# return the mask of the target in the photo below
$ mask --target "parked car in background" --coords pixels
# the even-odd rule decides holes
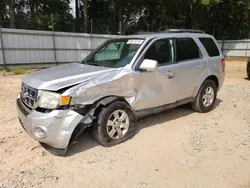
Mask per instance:
[[[93,126],[93,135],[99,144],[109,147],[123,142],[131,138],[135,133],[137,119],[143,116],[163,111],[184,104],[190,103],[193,109],[198,112],[205,113],[213,110],[217,97],[217,93],[223,84],[225,75],[225,63],[224,58],[213,36],[206,34],[201,31],[189,30],[170,30],[165,33],[155,33],[120,37],[106,41],[81,62],[54,67],[29,74],[23,80],[20,95],[17,99],[17,106],[18,116],[22,126],[30,136],[44,145],[51,151],[58,155],[65,154],[68,148],[86,127]]]

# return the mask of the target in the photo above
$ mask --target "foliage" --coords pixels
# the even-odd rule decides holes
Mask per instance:
[[[15,24],[14,22],[15,28],[29,29],[46,30],[52,30],[48,27],[53,23],[51,18],[53,14],[55,24],[54,26],[55,30],[68,31],[73,31],[72,27],[74,26],[74,21],[73,17],[70,12],[69,0],[52,0],[54,1],[48,0],[11,0],[14,2],[15,14]],[[10,0],[1,0],[0,3],[0,22],[4,27],[8,27],[8,25],[13,25],[10,12],[9,5]]]
[[[208,33],[212,34],[218,39],[231,39],[250,38],[250,0],[0,0],[0,22],[3,27],[13,27],[25,29],[52,30],[52,16],[53,14],[54,31],[81,32],[88,32],[110,34],[116,34],[120,29],[122,34],[129,34],[141,31],[163,31],[169,28],[186,28],[201,29]],[[70,6],[70,1],[74,1],[77,6],[73,7],[76,11],[76,15],[71,13],[72,8]],[[10,7],[14,4],[15,17],[13,20],[13,12]]]
[[[32,72],[32,70],[30,69],[13,69],[12,72],[16,75],[27,74]]]

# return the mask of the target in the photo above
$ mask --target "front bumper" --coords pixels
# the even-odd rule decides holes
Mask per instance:
[[[54,110],[49,113],[42,113],[35,110],[31,110],[26,107],[18,97],[16,102],[17,106],[18,117],[22,126],[29,135],[34,139],[42,143],[44,143],[54,148],[60,149],[64,149],[68,147],[71,136],[73,132],[76,127],[85,117],[72,110]]]

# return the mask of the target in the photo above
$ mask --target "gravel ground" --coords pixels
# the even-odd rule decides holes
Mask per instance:
[[[18,122],[15,107],[15,99],[20,89],[21,76],[14,76],[0,77],[0,99],[1,103],[0,114],[0,187],[81,187],[99,187],[106,188],[116,187],[123,188],[153,187],[196,188],[200,187],[205,188],[250,188],[250,118],[249,114],[250,104],[250,90],[249,81],[245,79],[245,62],[227,62],[227,77],[224,85],[219,94],[219,99],[215,110],[207,114],[198,114],[190,110],[188,106],[184,106],[141,120],[138,124],[138,131],[134,138],[120,145],[110,148],[99,146],[92,138],[90,134],[86,133],[76,146],[72,149],[66,157],[57,157],[50,154],[24,132]]]

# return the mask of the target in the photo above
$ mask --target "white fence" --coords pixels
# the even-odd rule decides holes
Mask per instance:
[[[223,41],[218,41],[220,47],[222,51],[225,56],[232,56],[249,57],[250,55],[250,40],[225,40]]]
[[[114,35],[105,35],[70,33],[58,32],[40,31],[28,30],[8,29],[2,28],[0,31],[0,66],[7,65],[18,65],[47,63],[68,62],[80,61],[94,49],[103,42],[108,39],[115,37]],[[227,40],[228,41],[218,41],[221,48],[225,56],[250,56],[250,40],[235,40],[231,41]]]
[[[92,49],[94,49],[106,40],[116,36],[109,35],[105,35],[70,33],[59,32],[41,31],[24,30],[12,29],[8,29],[2,28],[0,31],[0,65],[26,64],[66,62],[71,62],[78,61],[82,59],[90,53]]]

